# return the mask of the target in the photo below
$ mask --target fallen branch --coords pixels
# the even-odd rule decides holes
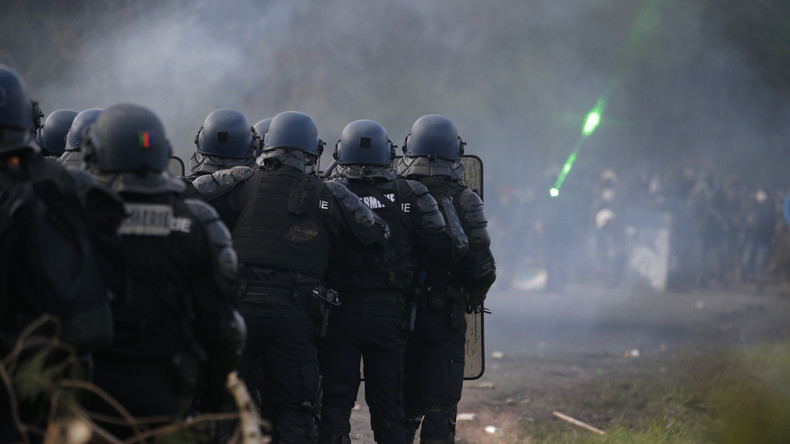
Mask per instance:
[[[91,392],[98,396],[107,403],[120,414],[126,422],[128,422],[135,435],[142,433],[142,429],[128,410],[104,390],[91,382],[78,380],[69,380],[65,379],[58,382],[60,387],[67,387],[83,389]]]
[[[228,376],[226,387],[231,393],[238,407],[240,418],[239,417],[242,443],[247,444],[255,444],[267,442],[263,437],[260,431],[258,414],[250,397],[249,393],[242,380],[239,379],[236,372],[231,372]]]
[[[6,401],[10,403],[10,408],[14,425],[17,431],[22,437],[26,444],[30,442],[26,432],[27,431],[25,426],[20,419],[16,396],[10,374],[6,370],[4,362],[0,361],[0,378],[4,384],[7,398]]]
[[[60,327],[60,322],[57,317],[48,314],[44,314],[33,322],[25,327],[20,333],[13,348],[2,360],[7,367],[8,374],[13,374],[15,369],[16,362],[22,351],[24,349],[31,345],[26,343],[28,337],[32,335],[35,330],[48,323],[55,323],[57,332],[59,333]],[[48,338],[42,343],[47,343],[52,342],[56,338]],[[39,338],[33,345],[37,345],[42,340]]]
[[[600,435],[605,435],[605,432],[592,426],[588,424],[573,418],[557,411],[553,411],[553,415],[570,423]]]

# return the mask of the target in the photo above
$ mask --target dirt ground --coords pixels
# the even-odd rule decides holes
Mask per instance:
[[[790,287],[770,286],[760,295],[748,286],[662,293],[646,289],[610,289],[591,287],[571,287],[565,295],[518,291],[501,286],[493,288],[487,304],[492,313],[485,318],[485,373],[480,379],[466,382],[459,412],[457,443],[517,443],[519,423],[525,421],[535,422],[558,421],[551,412],[558,411],[600,428],[617,421],[619,413],[606,408],[606,389],[597,392],[586,383],[601,375],[613,375],[609,380],[618,381],[620,376],[639,371],[648,380],[659,380],[668,370],[663,358],[683,351],[725,350],[729,347],[747,346],[787,338],[790,330]],[[352,441],[356,444],[373,443],[366,405],[360,395],[359,408],[352,415]],[[636,399],[641,387],[628,387]]]

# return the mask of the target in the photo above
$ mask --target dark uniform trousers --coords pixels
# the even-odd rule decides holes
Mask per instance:
[[[363,363],[365,383],[365,398],[370,410],[371,426],[377,443],[407,443],[407,422],[403,402],[403,369],[406,340],[403,322],[403,298],[399,292],[391,290],[359,293],[341,293],[341,305],[332,312],[326,336],[319,342],[319,348],[324,390],[321,422],[320,426],[322,442],[332,442],[330,438],[338,439],[350,434],[350,415],[356,400],[360,384],[360,362]]]
[[[406,356],[406,379],[404,397],[408,417],[423,416],[420,435],[422,443],[452,443],[454,438],[456,407],[461,398],[465,360],[466,321],[461,307],[464,299],[458,290],[445,287],[420,297],[414,331],[410,334]],[[447,297],[448,291],[453,296]]]
[[[319,388],[319,377],[315,322],[308,316],[304,298],[312,296],[277,287],[261,288],[255,291],[269,294],[266,298],[242,296],[240,311],[247,325],[247,341],[242,360],[240,375],[258,402],[262,417],[272,422],[274,429],[272,434],[276,443],[298,444],[315,442],[316,425],[314,420]]]

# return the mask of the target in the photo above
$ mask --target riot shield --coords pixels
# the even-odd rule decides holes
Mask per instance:
[[[466,315],[467,331],[466,329],[465,359],[464,380],[472,380],[480,378],[483,374],[485,369],[484,336],[484,311],[481,305],[480,310]],[[478,156],[470,155],[464,155],[461,162],[464,166],[464,173],[461,180],[464,185],[473,190],[483,199],[483,162]]]
[[[183,177],[185,174],[185,165],[183,161],[179,157],[175,156],[170,156],[168,166],[168,170],[170,174],[176,177]]]
[[[466,324],[465,361],[464,380],[474,380],[482,377],[485,369],[484,336],[484,317],[485,309],[481,303],[479,310],[466,314]],[[482,159],[474,155],[464,155],[461,160],[464,167],[464,173],[461,179],[461,183],[474,191],[480,196],[481,200],[484,199],[483,186],[483,164]],[[329,167],[318,175],[322,177],[328,176],[336,164],[333,162]],[[360,374],[364,374],[363,366],[360,362]]]

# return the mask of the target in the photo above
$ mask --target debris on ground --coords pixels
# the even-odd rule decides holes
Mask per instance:
[[[474,413],[458,413],[456,417],[456,422],[470,422],[475,420],[476,414]]]
[[[581,421],[564,414],[557,411],[554,411],[552,414],[557,417],[572,424],[580,427],[592,432],[596,433],[600,435],[605,435],[605,432],[590,425]]]
[[[492,435],[499,437],[504,436],[504,433],[501,428],[491,425],[485,427],[485,432]]]

